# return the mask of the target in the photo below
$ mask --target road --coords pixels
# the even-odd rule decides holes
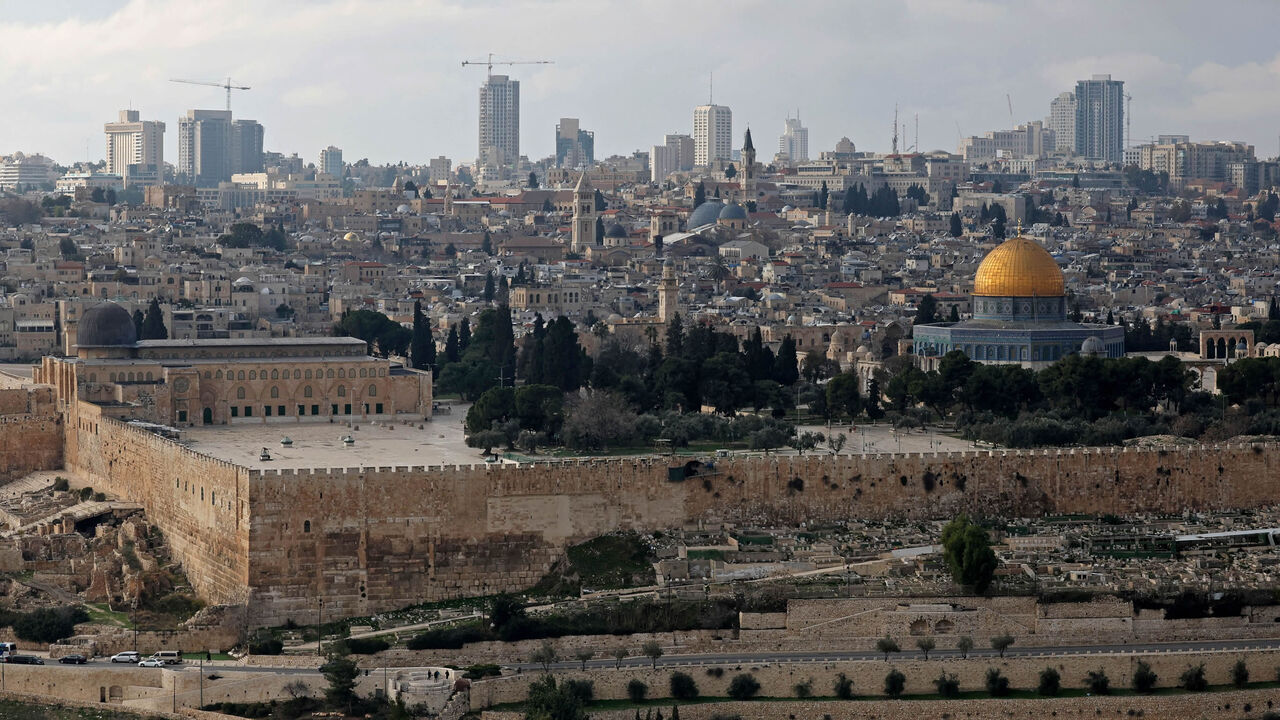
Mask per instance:
[[[1280,638],[1273,639],[1220,640],[1166,643],[1148,643],[1019,648],[1015,646],[1006,651],[1005,659],[1022,659],[1084,655],[1122,654],[1127,655],[1209,652],[1237,652],[1249,650],[1280,650]],[[716,665],[758,665],[762,664],[884,661],[884,655],[873,650],[858,651],[705,653],[701,654],[671,654],[658,659],[658,668]],[[245,666],[223,661],[205,664],[205,674],[270,673],[293,676],[320,676],[315,668]],[[890,654],[890,661],[923,660],[923,653],[914,650]],[[653,663],[648,657],[633,656],[620,661],[623,667],[646,667]],[[612,657],[588,660],[587,668],[614,668],[616,661]],[[970,658],[995,658],[1000,654],[989,648],[975,648],[968,653]],[[526,671],[541,670],[543,665],[536,663],[511,663],[503,666],[508,669]],[[930,659],[959,658],[959,652],[953,649],[931,651]],[[561,661],[550,665],[551,669],[574,670],[581,667],[580,661]],[[200,666],[196,663],[188,661],[184,665],[168,668],[194,671]],[[111,665],[105,657],[90,661],[88,665]],[[158,669],[138,668],[142,671],[158,672]]]

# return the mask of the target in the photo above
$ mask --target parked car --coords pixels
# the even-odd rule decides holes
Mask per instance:
[[[43,665],[45,660],[35,656],[25,655],[10,655],[5,658],[5,663],[18,664]]]
[[[83,655],[79,654],[71,654],[60,657],[58,661],[63,664],[84,664],[87,662],[87,658]]]
[[[164,666],[164,661],[154,657],[150,657],[138,662],[138,667],[153,667],[158,668]]]
[[[135,663],[139,661],[140,657],[136,651],[126,651],[115,654],[110,658],[110,662],[115,663]]]
[[[150,657],[163,661],[167,665],[181,664],[183,661],[182,655],[177,651],[158,651]]]

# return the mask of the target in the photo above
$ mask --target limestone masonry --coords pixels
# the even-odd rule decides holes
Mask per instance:
[[[962,511],[985,515],[1034,516],[1046,513],[1126,513],[1257,507],[1273,503],[1280,492],[1276,445],[1262,443],[1182,449],[1104,448],[893,455],[732,458],[690,469],[698,473],[673,482],[667,458],[634,458],[529,465],[417,466],[252,470],[193,451],[171,440],[100,414],[92,403],[76,402],[65,418],[65,464],[95,486],[143,504],[151,520],[164,531],[197,591],[210,603],[248,603],[249,624],[264,625],[313,617],[320,597],[327,617],[363,615],[425,601],[522,589],[536,582],[567,544],[618,529],[656,530],[694,523],[789,524],[889,517],[946,517]]]

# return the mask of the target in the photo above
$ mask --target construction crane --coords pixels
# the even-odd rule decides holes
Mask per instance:
[[[1010,94],[1006,93],[1006,98],[1008,106],[1011,123],[1012,128],[1014,121],[1014,117]]]
[[[223,88],[226,92],[226,110],[231,111],[231,90],[248,90],[252,88],[245,86],[236,86],[231,84],[231,79],[229,76],[225,82],[215,82],[199,81],[180,79],[171,79],[172,82]]]
[[[488,53],[487,60],[462,61],[461,64],[464,68],[469,65],[485,65],[487,69],[487,76],[492,77],[492,69],[494,65],[512,65],[535,64],[554,64],[554,61],[546,60],[512,61],[494,61],[494,53]]]

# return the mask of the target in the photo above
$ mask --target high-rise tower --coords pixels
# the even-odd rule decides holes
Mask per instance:
[[[694,113],[694,165],[705,166],[717,160],[729,158],[731,154],[732,114],[729,107],[709,104],[696,107]]]
[[[1078,81],[1076,91],[1075,153],[1088,159],[1118,164],[1123,159],[1124,139],[1124,82],[1112,80],[1110,75],[1094,75],[1092,79]]]
[[[159,121],[141,121],[139,112],[135,110],[121,110],[118,121],[103,125],[106,136],[106,172],[120,176],[126,186],[159,184],[163,182],[163,139],[165,124]]]
[[[808,154],[808,129],[803,126],[798,116],[794,118],[785,118],[784,123],[784,131],[779,140],[779,154],[794,162],[805,162],[809,159]]]
[[[507,75],[490,75],[479,90],[479,158],[483,163],[491,165],[512,166],[518,161],[520,149],[520,116],[519,81],[511,80]]]

